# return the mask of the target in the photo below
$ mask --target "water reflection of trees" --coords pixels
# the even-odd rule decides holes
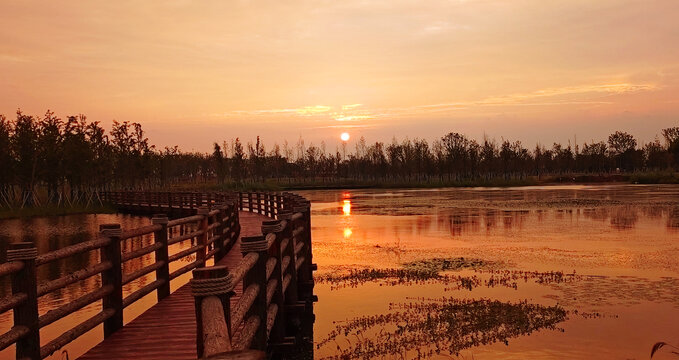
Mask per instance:
[[[444,232],[456,237],[468,234],[480,233],[484,231],[488,233],[499,229],[508,230],[519,230],[524,229],[529,221],[539,223],[550,221],[556,221],[569,223],[582,219],[609,224],[613,228],[619,230],[627,230],[635,228],[641,219],[650,219],[662,221],[666,219],[666,227],[671,230],[679,229],[679,207],[659,206],[625,206],[561,209],[511,210],[485,209],[441,209],[434,215],[422,215],[400,219],[392,223],[394,236],[406,233],[414,233],[421,236],[432,230]]]
[[[340,324],[324,339],[318,343],[317,347],[337,345],[337,353],[325,359],[370,359],[391,355],[400,355],[406,358],[428,358],[441,353],[456,355],[462,350],[472,347],[500,342],[508,343],[511,338],[528,334],[541,329],[556,329],[558,324],[566,320],[566,311],[558,306],[545,306],[529,303],[525,301],[515,303],[484,299],[479,300],[450,298],[426,299],[415,302],[392,304],[388,313],[371,316],[361,316]]]
[[[667,221],[667,227],[670,229],[679,231],[679,207],[674,207],[669,210],[669,213]]]

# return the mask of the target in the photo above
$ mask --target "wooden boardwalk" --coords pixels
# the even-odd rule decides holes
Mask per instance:
[[[152,360],[196,359],[196,330],[195,303],[189,284],[186,284],[139,316],[79,358],[85,360],[136,359]],[[239,214],[241,229],[241,236],[252,236],[261,234],[261,222],[271,218],[242,210]],[[239,238],[233,248],[219,263],[230,268],[235,267],[242,257]],[[231,298],[232,305],[237,302],[242,291],[242,284],[236,288],[237,295]]]

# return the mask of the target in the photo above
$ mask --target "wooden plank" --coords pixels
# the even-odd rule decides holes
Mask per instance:
[[[192,359],[196,359],[196,330],[195,305],[189,284],[181,287],[106,339],[79,358],[85,360],[134,359],[155,360]],[[270,219],[264,216],[247,212],[240,212],[241,236],[251,236],[261,234],[261,221]],[[235,245],[219,263],[230,268],[235,267],[242,258],[239,238]],[[237,303],[242,293],[242,286],[238,285],[235,290],[237,295],[231,298],[232,308]]]

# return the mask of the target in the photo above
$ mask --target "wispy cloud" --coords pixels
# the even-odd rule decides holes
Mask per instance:
[[[358,103],[338,106],[312,105],[296,108],[270,109],[242,111],[235,111],[214,115],[219,117],[242,116],[271,118],[280,115],[291,117],[307,118],[314,121],[339,122],[343,124],[330,124],[322,127],[336,127],[341,128],[375,126],[375,121],[367,125],[366,121],[390,118],[417,116],[425,116],[429,113],[446,113],[483,107],[546,106],[581,105],[608,105],[616,102],[607,96],[647,91],[651,91],[659,89],[657,85],[649,83],[611,83],[603,84],[558,87],[541,89],[529,92],[488,97],[477,100],[463,101],[417,105],[405,107],[370,108]]]

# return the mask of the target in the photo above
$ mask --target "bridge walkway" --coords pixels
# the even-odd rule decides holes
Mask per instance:
[[[195,305],[189,284],[185,284],[175,291],[168,297],[159,302],[83,355],[77,359],[86,360],[133,359],[155,360],[196,359],[196,330]],[[271,220],[268,217],[246,211],[240,211],[241,236],[252,236],[261,234],[261,225],[263,220]],[[219,263],[230,268],[236,266],[242,258],[239,238],[233,248]],[[242,284],[236,288],[236,295],[231,300],[233,309],[242,292]]]

